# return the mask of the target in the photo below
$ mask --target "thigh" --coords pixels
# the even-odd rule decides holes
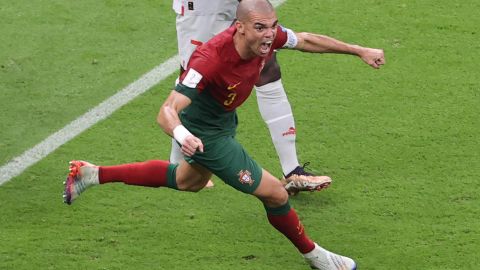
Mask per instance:
[[[181,61],[181,65],[185,70],[191,55],[198,45],[206,42],[212,38],[215,35],[223,31],[231,25],[231,21],[226,21],[214,14],[210,15],[189,15],[177,15],[176,24],[178,47],[178,51]]]
[[[206,168],[221,179],[227,184],[240,191],[251,194],[256,190],[260,183],[262,178],[262,169],[248,154],[242,146],[232,137],[223,137],[206,143],[204,140],[204,152],[195,154],[191,159],[194,162],[199,164]]]

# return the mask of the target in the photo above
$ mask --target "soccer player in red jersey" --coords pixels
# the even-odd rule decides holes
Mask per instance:
[[[91,185],[115,182],[122,182],[126,184],[157,187],[167,187],[185,191],[197,191],[203,188],[213,173],[237,190],[250,194],[258,198],[264,205],[270,224],[288,238],[309,263],[312,268],[325,270],[356,269],[356,264],[352,259],[327,251],[311,240],[308,236],[294,209],[289,204],[287,191],[278,180],[253,160],[235,138],[235,131],[238,123],[235,109],[248,98],[266,61],[271,55],[274,49],[289,48],[310,52],[325,53],[340,53],[356,55],[374,68],[378,68],[385,63],[383,51],[345,43],[329,37],[308,33],[296,33],[289,29],[279,26],[274,9],[267,0],[243,0],[239,5],[237,11],[238,20],[234,25],[199,48],[193,53],[187,68],[180,78],[180,82],[161,107],[157,120],[161,128],[178,142],[186,158],[179,165],[157,160],[114,166],[96,166],[84,161],[72,161],[65,186],[64,201],[69,204]]]
[[[305,166],[308,162],[301,166],[298,160],[296,148],[296,130],[293,112],[281,79],[280,67],[276,60],[275,51],[265,65],[255,86],[258,107],[261,115],[269,130],[274,147],[278,156],[284,177],[281,181],[290,194],[295,194],[301,191],[321,190],[332,182],[331,178],[327,176],[318,176],[306,170]],[[198,0],[194,1],[184,0],[173,0],[173,9],[176,14],[176,25],[178,46],[181,68],[181,73],[187,68],[191,55],[197,47],[232,25],[236,17],[236,10],[240,0]],[[169,162],[178,163],[185,158],[176,140],[172,138],[172,148]],[[213,187],[213,182],[209,181],[205,187]]]

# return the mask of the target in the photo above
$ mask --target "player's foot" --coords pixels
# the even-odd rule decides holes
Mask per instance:
[[[356,264],[353,259],[333,253],[322,248],[315,243],[315,249],[308,253],[303,255],[305,259],[310,265],[312,269],[331,270],[356,270]]]
[[[331,184],[332,180],[329,176],[317,176],[309,172],[305,171],[305,166],[309,164],[307,162],[303,167],[297,166],[293,171],[286,175],[282,181],[286,190],[287,190],[290,195],[295,195],[299,193],[297,192],[304,191],[313,191],[317,190],[318,191],[327,188]]]
[[[212,180],[208,180],[207,185],[206,183],[205,188],[210,188],[214,187],[214,184]]]
[[[69,169],[70,171],[64,184],[65,186],[63,195],[64,203],[70,204],[86,189],[91,186],[99,183],[98,176],[98,166],[92,164],[84,161],[71,161],[69,164]]]

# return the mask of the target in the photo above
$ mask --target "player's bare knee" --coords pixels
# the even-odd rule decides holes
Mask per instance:
[[[283,185],[279,184],[281,185],[275,185],[271,190],[268,195],[262,198],[260,198],[266,206],[273,208],[279,207],[285,205],[288,201],[289,196],[288,195],[287,191],[283,188]]]
[[[193,192],[197,192],[201,190],[205,185],[206,184],[205,180],[199,178],[200,179],[191,179],[188,181],[177,181],[177,189],[181,191]],[[208,180],[208,179],[206,180],[207,182]]]
[[[289,196],[287,191],[283,187],[278,191],[276,196],[275,197],[275,202],[277,205],[279,207],[286,204],[288,202]]]
[[[184,189],[181,190],[183,191],[192,192],[196,192],[200,191],[203,187],[199,185],[191,185],[193,186],[189,186]]]
[[[176,181],[177,189],[181,191],[196,192],[200,191],[207,183],[211,176],[211,172],[210,172],[199,165],[195,165],[189,164],[182,160],[176,172]]]

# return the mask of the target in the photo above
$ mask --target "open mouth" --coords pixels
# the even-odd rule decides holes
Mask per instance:
[[[270,40],[271,41],[262,42],[260,46],[260,52],[262,55],[267,54],[270,52],[271,44],[272,46],[272,41]]]

